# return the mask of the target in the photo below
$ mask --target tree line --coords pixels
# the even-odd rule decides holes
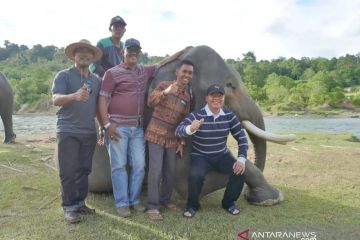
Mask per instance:
[[[360,107],[360,54],[352,55],[348,54],[337,58],[326,59],[321,57],[315,58],[304,57],[300,59],[279,57],[270,61],[266,60],[257,60],[254,52],[249,52],[237,59],[225,59],[226,63],[238,71],[250,95],[264,108],[269,111],[301,111],[317,107],[336,108],[353,108]],[[12,84],[15,94],[15,109],[20,108],[24,103],[31,104],[43,101],[49,101],[51,97],[51,84],[56,73],[62,69],[69,67],[73,64],[64,54],[64,49],[53,46],[43,46],[39,44],[29,47],[12,43],[6,40],[3,47],[0,47],[0,71],[6,75]],[[141,57],[141,63],[156,63],[163,57],[151,56],[144,52]]]
[[[322,57],[314,58],[304,57],[300,59],[291,58],[287,59],[282,57],[269,61],[265,60],[257,61],[254,52],[250,52],[243,54],[242,60],[227,59],[226,63],[230,65],[239,72],[251,96],[264,107],[271,111],[278,111],[305,110],[309,108],[323,107],[338,108],[352,108],[360,106],[360,54],[354,55],[347,54],[338,58],[327,59]]]

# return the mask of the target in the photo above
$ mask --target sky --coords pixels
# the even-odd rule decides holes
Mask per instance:
[[[343,56],[347,54],[356,54],[360,52],[360,0],[196,0],[130,0],[126,1],[112,0],[101,1],[69,0],[54,1],[48,0],[5,0],[1,2],[0,27],[0,46],[3,47],[4,40],[8,40],[13,43],[26,45],[30,47],[36,44],[64,47],[69,44],[84,38],[90,40],[94,45],[100,39],[111,35],[108,29],[111,18],[118,15],[124,18],[128,25],[123,40],[130,38],[136,38],[140,40],[143,50],[151,56],[163,56],[174,53],[187,46],[207,45],[215,50],[224,58],[242,58],[244,54],[250,51],[254,52],[258,60],[269,60],[281,57],[294,57],[298,59],[302,57],[322,57],[329,58]]]

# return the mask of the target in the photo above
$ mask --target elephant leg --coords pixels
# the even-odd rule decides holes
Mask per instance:
[[[15,141],[16,136],[13,131],[12,113],[5,112],[1,117],[3,122],[5,133],[5,138],[4,143],[8,144],[16,142]]]
[[[245,173],[246,181],[247,186],[244,191],[244,196],[247,201],[251,204],[266,206],[270,206],[279,203],[284,200],[283,194],[280,190],[276,189],[269,184],[264,177],[263,173],[250,161],[246,161],[246,169]]]

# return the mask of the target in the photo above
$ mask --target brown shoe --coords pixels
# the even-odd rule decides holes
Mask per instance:
[[[160,210],[154,209],[150,209],[146,211],[146,212],[148,216],[151,220],[163,220],[163,218],[160,212],[158,211]]]
[[[126,218],[131,216],[131,212],[129,206],[122,206],[124,207],[117,208],[117,211],[120,216]]]
[[[80,214],[85,215],[91,215],[95,214],[95,209],[92,209],[85,205],[81,207],[76,211]]]
[[[132,205],[131,208],[138,212],[144,212],[146,208],[141,204],[134,204],[136,205]]]
[[[72,224],[79,223],[81,220],[80,214],[76,212],[72,211],[65,211],[64,214],[65,219],[68,223]]]

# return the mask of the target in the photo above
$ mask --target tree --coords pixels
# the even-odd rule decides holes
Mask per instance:
[[[301,80],[296,82],[296,86],[290,89],[290,95],[288,99],[289,102],[292,106],[293,104],[294,109],[298,110],[302,110],[307,107],[309,103],[310,93],[310,87],[307,83],[307,81],[301,81]]]
[[[336,66],[336,70],[340,78],[343,87],[348,87],[360,84],[360,74],[359,76],[360,70],[360,58],[359,56],[349,55],[348,54],[344,57],[340,57],[337,61]]]
[[[34,45],[31,51],[31,57],[30,57],[32,62],[37,62],[39,58],[40,59],[43,58],[41,59],[53,60],[55,52],[57,51],[57,48],[54,46],[46,46],[44,47],[40,44],[36,44],[38,45]]]
[[[248,92],[253,99],[258,102],[265,102],[266,98],[267,98],[265,90],[262,88],[249,82],[246,82],[245,85]]]
[[[311,68],[307,68],[303,73],[300,78],[302,80],[307,80],[311,78],[316,74],[314,70],[310,67]]]
[[[308,82],[308,86],[310,87],[310,95],[309,104],[312,105],[318,105],[322,104],[330,102],[329,101],[329,94],[330,90],[336,86],[334,79],[331,76],[328,72],[322,71],[320,71],[312,77]]]
[[[244,69],[243,72],[243,80],[245,83],[249,83],[253,85],[255,85],[259,87],[263,87],[265,83],[265,78],[266,76],[264,72],[262,72],[262,71],[257,64],[247,64]]]
[[[343,89],[339,87],[334,87],[329,94],[328,103],[330,106],[334,107],[338,107],[344,102],[345,98],[345,96],[343,92]]]
[[[270,104],[280,103],[287,102],[287,99],[290,93],[290,89],[295,85],[294,81],[290,78],[285,76],[280,76],[275,73],[271,73],[266,79],[266,83],[264,87],[268,99]]]
[[[256,57],[254,52],[252,51],[250,51],[244,54],[243,55],[243,61],[245,62],[256,63]]]

